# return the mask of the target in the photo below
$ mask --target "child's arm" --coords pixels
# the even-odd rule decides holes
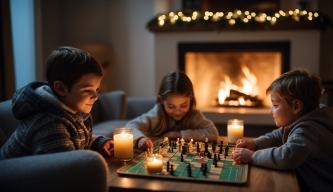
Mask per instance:
[[[209,141],[217,141],[219,136],[218,130],[217,129],[213,122],[204,117],[202,113],[198,111],[193,117],[191,120],[192,121],[193,121],[191,129],[183,130],[181,131],[181,135],[184,139],[188,140],[192,139],[200,141],[205,141],[205,138],[208,138]]]
[[[280,169],[293,169],[301,165],[306,159],[310,153],[314,148],[313,142],[316,141],[315,137],[315,130],[311,130],[308,126],[306,130],[301,128],[293,130],[293,133],[290,134],[286,142],[282,145],[278,147],[269,148],[260,150],[258,150],[253,154],[252,159],[252,163],[255,165],[271,168]]]
[[[137,117],[126,124],[125,127],[132,128],[134,133],[134,139],[137,139],[146,135],[151,135],[151,132],[152,128],[157,126],[157,105],[154,105],[156,106],[146,113],[143,114],[138,117]]]
[[[254,140],[256,147],[256,149],[263,149],[271,147],[278,146],[282,145],[282,142],[283,128],[279,128],[271,132],[259,137],[255,139]]]

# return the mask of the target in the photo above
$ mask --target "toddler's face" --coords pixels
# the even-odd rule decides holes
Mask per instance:
[[[93,74],[87,74],[82,76],[80,80],[72,86],[71,90],[67,90],[67,94],[65,95],[64,100],[63,102],[73,110],[77,112],[90,113],[94,103],[98,98],[99,91],[102,78],[102,77],[92,73]]]
[[[271,110],[276,126],[280,127],[282,126],[286,126],[290,124],[296,120],[297,118],[297,114],[295,110],[294,110],[292,106],[288,105],[287,101],[283,98],[277,92],[273,91],[272,91],[270,95],[272,104],[272,106]]]
[[[187,96],[181,95],[169,95],[166,100],[163,101],[163,105],[166,112],[169,116],[176,120],[180,120],[186,115],[190,108],[191,102],[191,98]]]

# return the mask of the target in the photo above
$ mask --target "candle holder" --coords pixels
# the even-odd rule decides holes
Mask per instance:
[[[243,137],[244,129],[244,124],[243,120],[237,119],[229,119],[227,123],[227,135],[228,143],[235,144],[237,140],[238,139]]]
[[[161,155],[155,154],[154,155],[148,156],[145,161],[145,166],[147,170],[148,173],[152,173],[156,174],[157,173],[161,173],[163,169],[163,157]]]
[[[114,157],[124,162],[124,164],[132,159],[133,159],[133,133],[131,128],[116,128],[113,133],[114,145]]]

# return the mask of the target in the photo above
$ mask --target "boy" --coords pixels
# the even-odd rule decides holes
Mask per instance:
[[[251,162],[253,165],[282,170],[295,169],[300,186],[302,191],[331,191],[333,188],[333,150],[331,149],[333,145],[333,116],[328,110],[319,108],[319,101],[321,93],[320,79],[302,70],[295,70],[282,75],[274,81],[266,91],[270,94],[272,105],[272,114],[276,124],[279,128],[265,135],[255,139],[241,139],[237,141],[236,148],[233,153],[233,159],[238,163],[247,163]]]
[[[113,141],[105,137],[100,136],[96,137],[92,137],[92,120],[90,112],[94,103],[97,99],[103,74],[100,66],[90,54],[82,50],[70,47],[60,47],[52,52],[47,61],[47,79],[48,83],[38,82],[34,82],[16,91],[12,99],[12,109],[14,116],[21,122],[16,129],[0,150],[0,159],[31,155],[83,149],[92,149],[100,152],[103,156],[110,157],[113,155]]]

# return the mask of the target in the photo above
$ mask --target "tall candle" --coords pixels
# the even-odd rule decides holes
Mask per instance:
[[[121,160],[131,160],[133,157],[133,134],[131,129],[129,128],[116,128],[114,131],[114,137],[113,135],[114,141],[114,154],[115,158],[117,158]]]
[[[228,143],[236,143],[236,140],[243,137],[244,127],[244,125],[243,120],[235,119],[230,119],[229,121],[228,119],[227,130],[227,135]]]
[[[162,157],[158,155],[153,155],[152,157],[148,157],[146,161],[147,172],[148,171],[150,173],[160,173],[163,169],[163,164]]]

